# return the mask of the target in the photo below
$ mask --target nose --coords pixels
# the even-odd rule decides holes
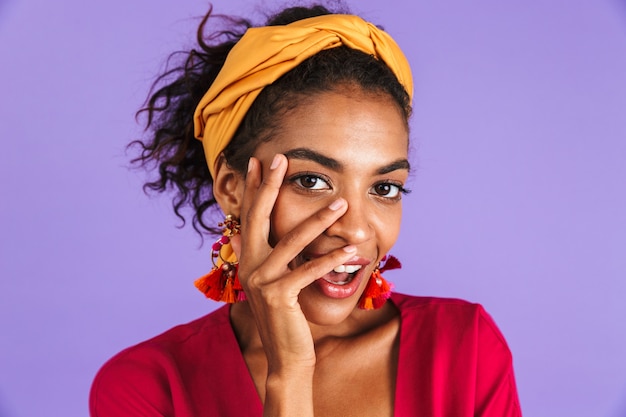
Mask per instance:
[[[330,237],[339,237],[348,244],[357,245],[371,239],[374,233],[374,229],[370,220],[371,214],[366,201],[361,197],[343,195],[342,197],[347,201],[348,205],[347,212],[334,223],[326,230],[325,234]]]

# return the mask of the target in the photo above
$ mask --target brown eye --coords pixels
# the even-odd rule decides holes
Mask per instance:
[[[323,179],[318,176],[312,175],[303,175],[294,179],[294,182],[303,188],[310,190],[321,190],[330,188],[327,182]]]
[[[371,193],[377,196],[383,197],[391,199],[399,199],[401,193],[408,192],[399,185],[391,183],[383,182],[373,186]]]
[[[390,184],[379,184],[374,187],[377,194],[383,196],[387,196],[392,190],[392,185]]]
[[[302,186],[306,188],[315,188],[316,185],[318,181],[318,178],[311,176],[303,176],[305,177],[301,177],[299,181]]]

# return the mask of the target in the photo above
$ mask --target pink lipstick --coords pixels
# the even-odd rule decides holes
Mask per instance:
[[[365,268],[363,268],[371,262],[367,259],[359,257],[354,257],[342,265],[337,267],[314,282],[316,288],[326,296],[330,298],[339,299],[347,298],[355,294],[361,283]]]

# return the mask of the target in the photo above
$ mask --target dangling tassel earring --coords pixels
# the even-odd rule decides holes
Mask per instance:
[[[230,243],[230,238],[240,232],[240,226],[237,220],[230,215],[227,215],[224,221],[217,226],[224,228],[222,235],[212,246],[212,254],[211,259],[214,266],[209,273],[196,280],[194,284],[207,298],[228,303],[233,303],[247,299],[238,278],[238,263],[234,252]]]
[[[369,310],[378,309],[382,307],[386,301],[391,295],[393,284],[385,280],[381,274],[383,271],[401,268],[401,264],[399,260],[393,256],[384,256],[381,260],[383,266],[379,263],[372,273],[369,279],[366,287],[359,301],[358,307],[365,310]]]

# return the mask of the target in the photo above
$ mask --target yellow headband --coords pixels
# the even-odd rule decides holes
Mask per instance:
[[[194,132],[196,137],[202,141],[210,173],[214,176],[215,162],[232,138],[245,115],[262,89],[273,82],[308,58],[323,50],[343,45],[372,55],[386,63],[412,98],[413,89],[412,76],[408,62],[397,44],[388,34],[360,18],[352,15],[325,15],[297,21],[288,25],[259,27],[249,29],[231,50],[219,74],[196,108],[194,116]]]

